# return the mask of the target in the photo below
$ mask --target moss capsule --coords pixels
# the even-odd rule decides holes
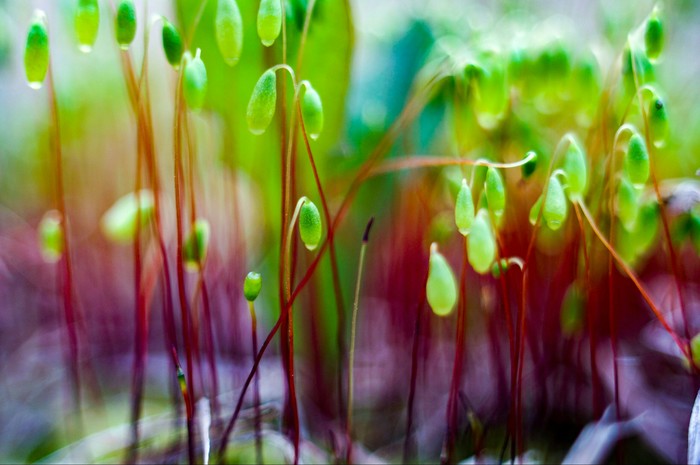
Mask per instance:
[[[647,21],[646,20],[646,25],[644,38],[646,54],[650,59],[655,60],[659,58],[663,49],[664,41],[664,30],[662,22],[659,16],[659,12],[656,7]]]
[[[537,222],[538,216],[539,216],[542,203],[543,196],[541,194],[531,208],[529,214],[529,220],[530,224],[534,226]]]
[[[215,33],[218,46],[224,60],[229,66],[233,66],[239,61],[242,49],[243,41],[243,24],[239,8],[235,0],[218,0],[217,11],[215,19]]]
[[[98,0],[78,0],[78,4],[75,13],[74,24],[80,51],[88,54],[92,49],[96,40],[99,28],[99,20],[100,16]]]
[[[314,250],[318,245],[322,236],[322,223],[319,211],[314,203],[308,200],[306,200],[301,208],[299,216],[299,232],[302,240],[308,250]]]
[[[634,133],[630,138],[624,164],[625,171],[632,184],[638,187],[644,185],[649,177],[650,167],[649,156],[646,144],[640,134]]]
[[[489,166],[486,176],[485,187],[486,200],[487,200],[489,209],[494,216],[499,217],[503,214],[505,207],[505,189],[502,177],[497,169]]]
[[[202,50],[198,49],[194,58],[187,60],[184,71],[183,84],[183,89],[185,100],[189,108],[194,111],[200,110],[203,106],[205,101],[207,90],[207,85],[208,81],[206,68],[200,56]]]
[[[585,307],[584,296],[576,283],[572,283],[569,287],[566,292],[562,303],[560,317],[560,322],[562,333],[567,336],[572,336],[581,332],[584,326]]]
[[[581,199],[585,193],[587,185],[587,166],[585,156],[582,147],[576,139],[572,139],[564,156],[562,169],[566,173],[567,185],[567,193],[570,199]]]
[[[538,163],[538,157],[536,153],[532,152],[534,156],[524,164],[522,165],[521,170],[522,177],[525,179],[529,178],[535,171],[537,167]]]
[[[494,278],[498,279],[501,277],[501,273],[505,273],[509,267],[509,263],[507,259],[503,258],[502,259],[494,262],[491,267],[491,273]]]
[[[281,30],[282,20],[282,13],[280,0],[261,0],[258,12],[257,21],[257,31],[263,45],[267,47],[271,46],[279,35]]]
[[[649,104],[648,113],[650,134],[652,142],[655,147],[659,148],[664,146],[668,136],[669,126],[665,102],[660,98],[654,98]]]
[[[623,177],[618,185],[617,198],[617,209],[619,218],[622,224],[628,231],[632,231],[635,227],[639,210],[639,196],[637,190],[627,179]]]
[[[245,277],[243,290],[246,300],[250,302],[254,302],[257,298],[261,290],[262,286],[262,278],[260,274],[256,272],[251,271]]]
[[[465,178],[463,180],[457,196],[455,207],[455,223],[460,233],[465,236],[468,234],[473,223],[475,215],[474,206],[471,190]]]
[[[323,128],[324,122],[323,106],[319,95],[315,89],[309,85],[307,86],[302,99],[301,109],[305,127],[310,137],[315,140],[318,138]]]
[[[547,189],[547,194],[544,202],[542,214],[547,226],[554,231],[558,230],[563,224],[567,216],[567,200],[562,186],[555,174],[550,177]]]
[[[33,16],[28,32],[24,58],[24,64],[27,81],[29,86],[34,89],[38,89],[42,86],[48,70],[49,64],[49,40],[46,16],[44,12],[40,10],[35,10]]]
[[[118,43],[123,50],[127,50],[135,38],[137,26],[137,20],[136,11],[133,0],[121,0],[117,6],[116,21],[116,39]]]
[[[210,238],[210,226],[208,221],[204,219],[197,219],[193,225],[193,229],[183,243],[182,253],[183,261],[188,270],[193,271],[199,270],[206,260]]]
[[[496,256],[496,245],[492,229],[488,219],[488,215],[485,210],[480,210],[476,217],[467,240],[467,249],[469,258],[469,262],[476,272],[483,274],[488,273]]]
[[[166,19],[163,19],[162,36],[162,42],[164,51],[166,58],[170,65],[177,69],[179,68],[183,53],[184,48],[181,36],[176,27]]]
[[[105,213],[102,217],[100,222],[100,226],[103,233],[108,239],[116,243],[123,244],[129,243],[133,241],[136,235],[137,223],[139,220],[144,227],[150,219],[152,215],[154,204],[153,193],[149,190],[141,190],[138,194],[134,193],[130,193],[117,200]]]
[[[249,129],[253,134],[259,135],[265,132],[272,120],[275,112],[277,96],[276,89],[276,73],[270,69],[265,71],[256,84],[253,90],[250,100],[248,104],[246,117]]]
[[[439,316],[445,316],[451,313],[457,300],[457,289],[455,277],[451,268],[447,261],[442,254],[438,252],[436,243],[432,243],[429,264],[429,272],[426,287],[426,297],[434,313]]]
[[[55,263],[62,257],[64,249],[64,243],[62,221],[62,215],[56,210],[51,210],[44,215],[41,220],[38,227],[38,237],[39,245],[42,257],[47,263]]]

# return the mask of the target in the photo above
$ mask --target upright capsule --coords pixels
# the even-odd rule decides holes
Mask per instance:
[[[254,302],[257,298],[261,290],[262,286],[262,278],[260,274],[256,272],[250,271],[246,276],[244,282],[244,295],[247,301]]]
[[[547,189],[547,194],[544,202],[542,214],[547,226],[554,231],[558,230],[563,224],[567,216],[567,200],[562,186],[556,175],[551,175]]]
[[[46,14],[41,10],[35,10],[32,19],[28,32],[24,58],[24,62],[25,72],[28,84],[33,89],[38,89],[42,86],[48,70],[49,64],[49,40]]]
[[[318,138],[323,128],[324,122],[324,117],[322,103],[319,95],[315,89],[309,85],[308,85],[303,95],[301,109],[305,127],[310,137],[315,140]]]
[[[319,211],[314,203],[307,199],[304,202],[301,208],[299,216],[299,231],[302,241],[308,250],[314,250],[318,245],[322,236],[322,224]]]
[[[261,0],[257,18],[257,31],[263,45],[267,47],[271,46],[279,35],[281,30],[282,20],[281,0]]]
[[[473,223],[475,216],[474,205],[471,190],[465,178],[463,179],[460,189],[458,193],[455,205],[455,223],[460,233],[464,236],[468,234]]]
[[[166,58],[170,65],[177,69],[179,68],[183,53],[184,48],[181,36],[176,27],[166,19],[163,17],[162,36],[162,42],[164,51]]]
[[[41,220],[38,227],[38,233],[39,245],[42,257],[47,263],[55,263],[63,256],[64,246],[64,242],[62,222],[62,215],[56,210],[51,210],[44,215]]]
[[[276,91],[276,73],[272,70],[268,68],[258,80],[253,90],[247,109],[246,117],[249,129],[253,134],[258,135],[263,134],[271,122],[275,112],[277,96]]]
[[[210,226],[208,220],[199,218],[194,222],[192,230],[183,243],[182,253],[183,261],[187,269],[191,271],[199,270],[204,263],[208,252],[208,248],[210,240]]]
[[[624,163],[624,168],[627,175],[633,185],[639,187],[645,184],[649,176],[650,170],[650,165],[649,156],[646,144],[640,134],[635,132],[631,137],[629,141]]]
[[[75,13],[74,24],[80,51],[88,54],[92,49],[96,40],[99,28],[99,20],[100,16],[98,0],[78,0],[78,4]]]
[[[569,198],[576,199],[580,199],[585,193],[587,182],[587,168],[585,156],[582,148],[577,140],[572,138],[564,156],[562,169],[566,174]]]
[[[486,176],[485,187],[485,192],[489,210],[496,217],[502,216],[505,208],[505,189],[502,177],[497,169],[489,166]]]
[[[243,41],[243,24],[239,8],[235,0],[218,0],[217,9],[215,20],[215,34],[219,50],[224,60],[229,66],[233,66],[239,61],[242,49]]]
[[[133,0],[120,0],[120,1],[117,7],[116,20],[116,38],[118,43],[123,50],[127,50],[135,38],[137,26],[137,18],[136,11]]]
[[[496,247],[494,235],[488,219],[488,215],[485,210],[480,210],[477,215],[472,225],[470,233],[467,240],[467,249],[469,262],[476,272],[483,274],[488,273],[496,256]]]
[[[187,61],[185,65],[183,81],[183,89],[185,100],[189,108],[194,111],[198,111],[204,106],[207,90],[208,81],[206,68],[201,58],[201,49],[197,49],[195,57]]]
[[[426,286],[426,298],[434,313],[439,316],[445,316],[451,313],[457,300],[457,289],[455,277],[450,266],[442,254],[438,252],[436,243],[432,243],[429,262],[429,271]]]

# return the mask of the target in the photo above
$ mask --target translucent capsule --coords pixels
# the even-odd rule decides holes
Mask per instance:
[[[154,200],[153,193],[149,190],[141,190],[137,194],[132,192],[118,199],[105,213],[102,217],[100,223],[101,229],[104,235],[113,242],[123,244],[132,242],[136,236],[137,222],[141,221],[141,226],[145,226],[152,216],[154,205]]]
[[[194,58],[188,60],[185,65],[183,81],[183,89],[185,100],[189,108],[194,111],[200,110],[203,106],[206,98],[208,82],[206,67],[200,56],[202,50],[198,49]]]
[[[260,274],[256,272],[250,271],[245,278],[243,290],[244,290],[244,295],[247,301],[252,302],[256,300],[261,290],[262,286],[262,278]]]
[[[646,144],[641,135],[635,132],[630,138],[624,164],[625,171],[629,179],[635,187],[640,187],[645,184],[649,176],[650,168],[649,156]]]
[[[269,69],[265,71],[256,84],[253,90],[250,100],[248,104],[246,116],[249,129],[253,134],[259,135],[265,132],[272,120],[275,112],[277,96],[276,91],[276,75],[274,71]]]
[[[215,19],[215,33],[218,46],[224,60],[229,66],[233,66],[239,61],[242,49],[243,41],[243,24],[239,8],[235,0],[218,0],[217,5],[217,11]]]
[[[660,17],[658,8],[655,8],[646,23],[644,39],[646,54],[650,59],[655,60],[659,58],[663,49],[664,43],[664,29]]]
[[[323,229],[319,211],[315,204],[309,200],[306,200],[301,208],[299,216],[299,231],[302,241],[308,250],[314,250],[318,245],[321,239]]]
[[[429,262],[429,272],[426,287],[426,296],[429,304],[436,315],[441,316],[449,315],[452,311],[457,300],[457,292],[456,279],[450,266],[442,254],[437,251],[437,244],[433,243],[431,250]]]
[[[638,191],[634,187],[627,179],[623,177],[618,185],[617,198],[617,209],[619,218],[624,228],[629,231],[633,231],[636,224],[639,211],[639,198]]]
[[[539,216],[542,203],[543,196],[541,194],[531,208],[530,212],[529,213],[529,220],[530,224],[534,226],[537,222],[538,216]]]
[[[651,139],[655,147],[659,148],[664,146],[667,139],[668,138],[669,126],[665,103],[661,98],[657,97],[650,101],[648,109],[649,127]]]
[[[44,215],[41,220],[38,227],[38,235],[39,245],[42,257],[47,263],[55,263],[62,257],[64,249],[64,242],[62,222],[62,215],[56,210],[51,210]]]
[[[485,187],[486,200],[487,199],[489,209],[494,216],[499,217],[503,215],[506,200],[505,195],[505,189],[502,177],[497,169],[489,166],[486,176]]]
[[[577,140],[572,138],[564,156],[562,168],[566,174],[567,186],[567,193],[570,199],[581,199],[585,193],[587,185],[587,166],[584,152],[581,146]]]
[[[271,46],[279,35],[281,30],[282,20],[281,0],[261,0],[258,12],[257,21],[257,31],[263,45],[267,47]]]
[[[91,51],[96,40],[99,28],[99,20],[100,16],[98,0],[78,0],[78,4],[75,13],[74,24],[80,51],[87,53]]]
[[[550,177],[547,189],[547,194],[544,203],[542,214],[547,226],[554,231],[558,230],[563,224],[567,216],[567,200],[562,186],[555,174]]]
[[[455,223],[460,233],[465,236],[469,233],[470,229],[475,217],[474,206],[471,190],[467,183],[466,179],[463,179],[460,189],[457,196],[455,207]]]
[[[34,89],[38,89],[42,86],[48,70],[49,64],[49,39],[45,12],[35,9],[28,33],[24,57],[24,64],[27,81],[29,86]]]
[[[488,273],[496,256],[496,245],[494,235],[485,210],[480,210],[475,219],[468,236],[467,247],[469,262],[476,272],[483,274]]]
[[[305,128],[311,138],[315,140],[318,138],[323,128],[324,122],[323,106],[319,95],[315,89],[309,85],[307,85],[303,96],[301,107]]]
[[[210,238],[210,227],[209,222],[205,219],[198,219],[194,222],[192,230],[183,243],[182,253],[183,261],[187,269],[191,271],[200,270],[206,259]]]

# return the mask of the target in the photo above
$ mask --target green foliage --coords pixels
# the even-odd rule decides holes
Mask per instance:
[[[230,66],[236,65],[240,59],[243,45],[243,24],[241,14],[236,0],[217,0],[217,12],[215,22],[216,37],[219,50],[226,63]]]
[[[437,245],[434,243],[431,247],[429,263],[429,272],[426,287],[426,296],[429,304],[436,315],[441,316],[446,316],[451,313],[457,300],[457,289],[455,276],[450,266],[442,254],[437,251]]]
[[[137,15],[133,0],[120,0],[117,9],[115,30],[117,43],[121,46],[122,49],[127,50],[135,38],[137,27]]]
[[[308,250],[312,251],[317,247],[321,239],[323,230],[320,214],[318,209],[314,203],[307,199],[302,206],[299,215],[299,231],[302,241]]]
[[[74,24],[77,38],[80,50],[86,53],[90,52],[96,40],[99,28],[99,20],[100,16],[98,0],[78,0],[78,4],[75,11]]]
[[[28,30],[24,59],[24,65],[26,78],[30,87],[37,89],[41,87],[48,71],[49,63],[49,40],[46,21],[46,16],[44,12],[40,10],[36,10],[33,15],[32,21]]]

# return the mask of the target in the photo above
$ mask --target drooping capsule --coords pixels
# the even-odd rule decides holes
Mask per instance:
[[[315,89],[308,84],[302,98],[302,103],[301,107],[305,128],[311,138],[315,140],[318,138],[323,128],[324,122],[324,118],[322,102],[319,95]]]
[[[92,49],[96,40],[99,28],[99,20],[100,16],[98,0],[78,0],[78,4],[75,13],[74,24],[80,52],[89,53]]]
[[[137,26],[137,18],[136,11],[133,0],[120,0],[120,1],[117,7],[116,20],[116,38],[118,43],[123,50],[127,50],[135,38]]]
[[[625,171],[632,184],[639,187],[645,184],[649,176],[650,168],[649,156],[646,144],[640,134],[635,132],[630,138],[624,164]]]
[[[454,274],[449,264],[442,254],[438,252],[436,243],[432,243],[429,262],[429,272],[426,287],[426,296],[429,304],[436,315],[441,316],[449,315],[452,311],[457,300],[457,288]]]
[[[208,247],[210,239],[210,227],[209,222],[205,219],[200,218],[194,222],[192,230],[183,243],[182,252],[183,261],[187,269],[191,271],[199,270],[204,263],[208,252]]]
[[[623,226],[629,231],[633,231],[636,224],[639,211],[639,197],[637,189],[624,177],[622,177],[618,186],[617,197],[617,209],[619,218]]]
[[[532,152],[528,152],[528,157],[531,153],[533,154],[532,158],[522,165],[521,170],[522,177],[525,179],[529,178],[535,171],[537,167],[538,163],[538,157],[536,153]]]
[[[302,206],[299,215],[299,231],[302,241],[308,250],[313,251],[318,245],[322,236],[322,224],[320,214],[318,209],[314,203],[307,199]]]
[[[655,60],[659,58],[663,49],[664,43],[664,28],[660,17],[658,8],[654,8],[653,12],[646,22],[645,33],[644,37],[646,54],[651,60]]]
[[[242,49],[243,41],[243,24],[239,8],[235,0],[218,0],[216,17],[215,18],[215,33],[218,46],[224,60],[229,66],[233,66],[239,61]]]
[[[41,254],[43,259],[48,263],[55,263],[62,257],[64,249],[64,242],[62,222],[62,215],[56,210],[52,210],[43,215],[38,227],[38,240]]]
[[[271,46],[279,35],[281,30],[282,20],[281,0],[261,0],[260,3],[257,19],[257,31],[263,45],[267,47]]]
[[[179,68],[184,50],[183,42],[180,34],[176,27],[171,23],[167,19],[163,18],[162,35],[162,42],[164,51],[166,58],[170,65],[177,69]]]
[[[183,81],[183,91],[186,103],[191,110],[196,111],[200,110],[203,106],[206,98],[208,81],[206,68],[204,63],[201,59],[201,50],[197,49],[195,57],[187,61],[185,65]]]
[[[48,70],[49,64],[49,39],[47,27],[47,21],[45,13],[40,10],[35,10],[32,19],[28,32],[24,58],[24,64],[27,81],[29,86],[34,89],[38,89],[42,86]]]
[[[137,221],[140,221],[143,228],[151,218],[154,206],[154,200],[153,193],[149,190],[144,189],[136,193],[129,193],[117,200],[103,215],[100,222],[100,226],[103,233],[107,238],[116,243],[124,244],[132,242],[136,235],[137,225]]]
[[[471,190],[465,178],[463,179],[460,189],[458,193],[455,205],[455,223],[460,233],[464,236],[468,234],[473,223],[475,215],[474,206]]]
[[[543,197],[541,194],[531,208],[529,214],[529,220],[530,224],[534,226],[537,222],[538,216],[540,215],[540,211],[542,203]]]
[[[272,69],[267,69],[257,82],[253,90],[250,100],[248,104],[246,116],[249,129],[253,134],[258,135],[264,133],[274,117],[277,97],[276,88],[276,74]]]
[[[496,256],[496,247],[495,240],[491,226],[488,219],[488,213],[484,210],[480,210],[477,215],[472,225],[470,233],[467,240],[467,247],[469,262],[476,272],[483,274],[488,273],[493,262]]]
[[[665,102],[659,97],[650,100],[648,111],[650,137],[655,147],[659,148],[664,146],[667,139],[668,138],[669,126]]]
[[[585,193],[587,184],[587,168],[585,156],[582,147],[576,139],[572,138],[564,156],[562,168],[566,174],[567,186],[567,193],[570,199],[581,199]]]
[[[248,302],[254,302],[257,298],[261,290],[262,286],[262,278],[260,274],[256,272],[251,271],[246,275],[243,288],[244,296]]]
[[[499,217],[503,215],[506,200],[505,195],[505,189],[502,177],[497,169],[489,166],[486,176],[485,185],[485,192],[489,210],[490,210],[495,217]]]
[[[548,183],[547,192],[543,207],[542,215],[548,227],[554,231],[558,230],[563,224],[567,216],[567,200],[562,186],[556,175],[552,175]]]

